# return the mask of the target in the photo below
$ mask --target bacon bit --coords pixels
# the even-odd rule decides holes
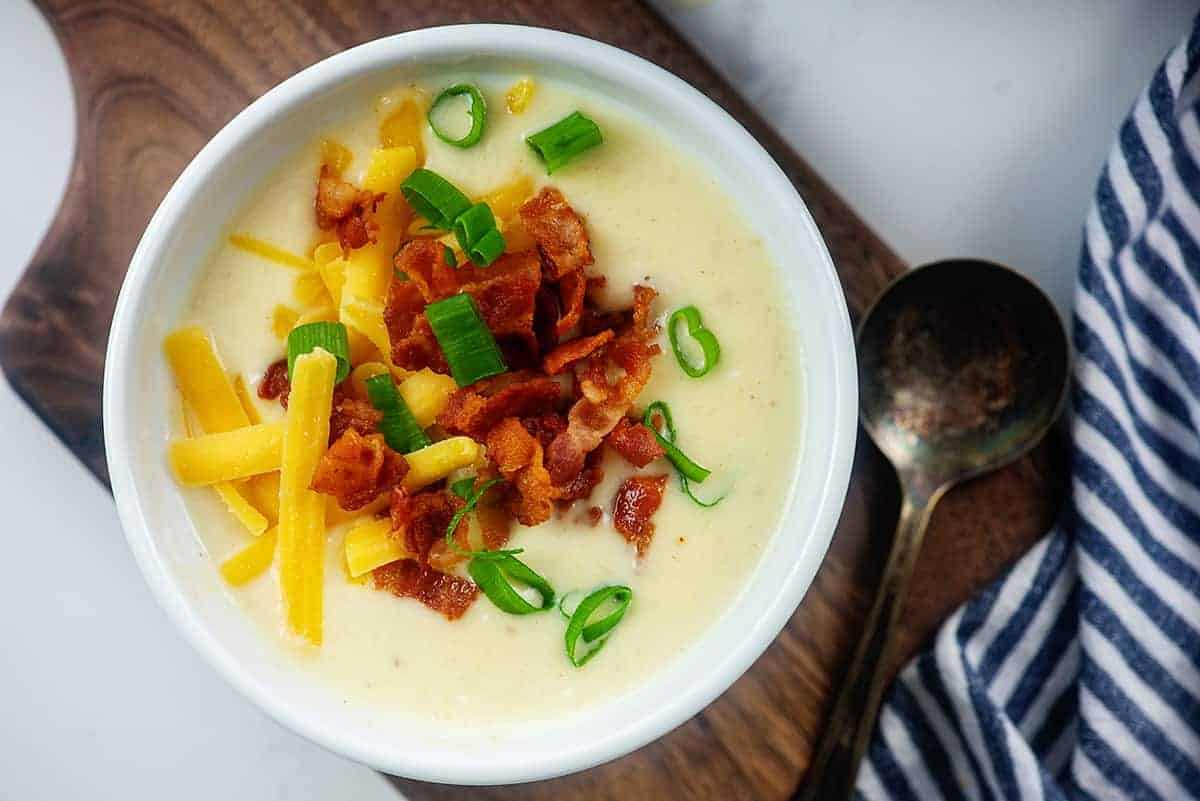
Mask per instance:
[[[408,336],[411,332],[416,320],[422,313],[426,304],[420,289],[414,281],[403,279],[394,274],[389,286],[389,290],[385,305],[384,316],[390,339],[396,341]]]
[[[520,209],[520,216],[525,227],[537,243],[549,278],[556,280],[571,272],[580,271],[594,262],[584,224],[581,218],[566,201],[561,192],[553,187],[546,187],[537,195],[524,203]]]
[[[566,430],[567,425],[565,416],[557,412],[549,412],[537,417],[525,417],[520,420],[522,424],[538,441],[545,448],[559,434]]]
[[[579,338],[560,345],[545,356],[542,363],[545,372],[552,375],[560,373],[568,366],[591,355],[595,351],[612,340],[616,334],[610,329],[591,336]]]
[[[534,356],[539,352],[539,343],[534,331],[537,296],[541,283],[541,268],[537,255],[531,251],[506,254],[484,270],[466,262],[456,269],[445,264],[441,243],[431,239],[417,239],[406,244],[396,255],[395,266],[407,279],[393,276],[384,313],[392,346],[394,364],[411,369],[431,368],[439,372],[448,372],[448,368],[422,312],[427,304],[463,292],[471,295],[476,302],[483,320],[506,352],[515,348]]]
[[[483,545],[486,550],[495,550],[505,547],[511,535],[512,517],[507,510],[511,500],[511,487],[505,483],[491,489],[479,500],[475,509],[475,517],[480,527]],[[476,487],[498,475],[488,467],[477,476]]]
[[[333,402],[333,407],[330,419],[330,442],[338,441],[347,431],[353,430],[365,437],[377,434],[377,424],[383,419],[383,414],[374,408],[369,402],[345,397],[336,397]]]
[[[554,483],[560,486],[575,476],[583,467],[585,455],[596,448],[626,414],[650,377],[651,369],[650,359],[659,353],[658,345],[649,344],[649,340],[658,330],[649,325],[649,306],[656,294],[652,288],[635,286],[635,303],[632,324],[604,349],[604,359],[594,358],[584,362],[578,386],[581,396],[568,412],[568,429],[557,437],[546,450],[546,463]],[[609,369],[614,367],[619,368],[625,373],[613,383],[608,378]]]
[[[378,226],[372,218],[378,205],[386,195],[360,190],[349,182],[343,180],[327,165],[322,165],[317,187],[315,205],[318,227],[322,230],[337,230],[339,242],[345,253],[374,241]]]
[[[482,442],[491,430],[502,420],[509,417],[527,417],[543,414],[553,410],[562,402],[562,389],[558,382],[549,378],[537,378],[507,386],[490,395],[480,394],[488,390],[482,381],[470,387],[457,390],[450,395],[445,408],[438,418],[438,423],[449,432],[464,433]]]
[[[478,590],[475,584],[465,579],[441,572],[410,559],[405,559],[377,568],[372,572],[376,588],[388,591],[399,597],[414,598],[452,621],[460,618],[477,598]]]
[[[265,372],[259,384],[257,391],[258,396],[265,400],[272,400],[279,399],[282,406],[287,408],[287,398],[290,392],[290,384],[287,373],[287,358],[272,363]]]
[[[409,335],[403,338],[392,340],[393,362],[398,366],[411,370],[419,370],[427,367],[438,373],[449,374],[449,367],[428,321],[422,313],[416,320]]]
[[[364,507],[382,493],[398,485],[408,471],[408,464],[400,454],[387,447],[382,436],[378,434],[364,436],[351,427],[329,448],[318,463],[311,485],[312,490],[335,497],[343,510],[352,511]]]
[[[645,338],[658,334],[657,326],[651,326],[650,307],[657,294],[653,288],[641,285],[634,285],[634,305],[632,311],[632,332]]]
[[[537,294],[541,284],[541,270],[536,254],[525,252],[502,255],[490,268],[482,270],[466,265],[459,269],[463,272],[462,290],[474,298],[484,322],[503,347],[506,340],[513,340],[535,357],[539,350],[539,344],[534,329]],[[475,275],[479,275],[478,280],[471,280]]]
[[[338,173],[323,163],[319,176],[315,204],[318,225],[321,230],[330,230],[352,213],[359,196],[359,190],[351,183],[341,179]]]
[[[409,279],[402,282],[419,291],[423,302],[418,311],[426,304],[456,293],[460,285],[460,280],[454,268],[446,264],[444,256],[444,245],[436,239],[422,238],[410,241],[397,252],[394,259],[395,270],[406,275]]]
[[[604,472],[600,465],[602,455],[602,451],[598,449],[590,452],[586,455],[583,469],[575,476],[563,485],[555,487],[556,499],[568,505],[576,501],[589,499],[594,489],[603,480]]]
[[[607,311],[585,306],[579,321],[580,334],[584,336],[594,335],[608,329],[617,330],[623,330],[631,324],[632,314],[628,311]]]
[[[393,533],[402,537],[406,550],[417,555],[417,560],[424,564],[435,563],[446,549],[445,538],[447,528],[456,512],[465,505],[465,501],[447,491],[425,492],[412,495],[398,487],[393,494],[390,512]],[[469,525],[465,516],[455,529],[455,539],[462,548],[467,541]]]
[[[550,477],[543,464],[543,448],[516,418],[510,417],[497,424],[488,434],[486,444],[489,457],[494,461],[501,474],[513,484],[517,494],[510,504],[510,511],[523,525],[534,526],[549,520],[553,509],[554,489],[551,485]]]
[[[598,506],[590,506],[586,512],[586,518],[589,525],[596,527],[601,521],[603,517],[603,510]]]
[[[589,280],[585,277],[582,269],[564,275],[559,282],[559,289],[561,301],[562,315],[555,325],[555,333],[560,338],[564,337],[580,320],[583,312]]]
[[[642,423],[623,418],[606,438],[605,442],[630,463],[639,468],[643,468],[653,461],[665,455],[665,451],[657,439],[654,432]]]
[[[634,544],[639,558],[644,557],[649,547],[654,531],[654,524],[649,520],[660,506],[667,479],[667,474],[652,476],[634,476],[624,481],[618,490],[613,505],[613,519],[615,528],[625,536],[626,540]]]

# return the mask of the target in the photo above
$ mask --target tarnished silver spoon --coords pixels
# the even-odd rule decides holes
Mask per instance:
[[[934,263],[908,272],[890,285],[862,319],[857,335],[862,424],[897,472],[902,491],[902,504],[895,536],[873,606],[797,801],[841,801],[852,796],[857,769],[870,739],[887,676],[883,672],[925,530],[936,502],[953,485],[1005,465],[1030,450],[1052,426],[1068,387],[1069,343],[1052,303],[1034,284],[1010,269],[980,260],[957,260]]]

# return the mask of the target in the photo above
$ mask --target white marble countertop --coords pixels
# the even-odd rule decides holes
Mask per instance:
[[[1073,0],[1046,3],[1033,0],[925,0],[921,2],[752,0],[694,3],[654,0],[896,249],[913,263],[949,256],[981,256],[1009,264],[1032,275],[1065,311],[1069,305],[1083,214],[1117,124],[1161,57],[1187,31],[1195,3]],[[0,500],[5,504],[9,550],[0,570],[0,711],[0,797],[25,799],[147,798],[198,799],[396,799],[396,793],[376,774],[319,750],[278,727],[225,686],[174,633],[146,590],[122,539],[110,498],[4,384],[0,382],[0,424],[7,436],[0,458]],[[29,191],[0,193],[0,217],[8,221],[0,293],[6,295],[40,239],[61,195],[72,148],[72,104],[58,48],[28,0],[3,0],[0,7],[0,106],[24,109],[19,125],[0,126],[0,152],[6,153],[7,183]]]

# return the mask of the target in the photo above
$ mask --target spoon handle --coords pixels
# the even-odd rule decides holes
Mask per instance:
[[[884,666],[886,662],[893,631],[900,617],[909,582],[936,496],[913,500],[906,492],[892,546],[875,601],[865,622],[862,634],[802,787],[794,801],[841,801],[852,797],[858,767],[870,739],[885,683]]]

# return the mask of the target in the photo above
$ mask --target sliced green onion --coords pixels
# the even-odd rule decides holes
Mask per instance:
[[[523,552],[522,548],[494,551],[468,551],[460,548],[455,540],[454,534],[461,520],[472,511],[483,496],[492,486],[504,480],[500,478],[492,479],[484,483],[476,492],[474,488],[475,478],[471,477],[454,482],[451,486],[451,491],[465,500],[466,504],[455,513],[448,525],[445,536],[447,547],[464,556],[480,559],[495,559],[515,555]]]
[[[483,321],[473,298],[465,293],[452,296],[428,305],[425,310],[426,317],[449,365],[453,377],[459,386],[467,386],[480,380],[506,372],[507,368],[494,337]]]
[[[602,143],[603,137],[600,128],[595,122],[576,111],[545,129],[527,137],[526,142],[546,165],[547,173],[552,174],[582,153]]]
[[[449,487],[453,493],[464,500],[469,501],[474,491],[475,478],[473,476],[461,479],[452,483]],[[450,526],[452,531],[455,526]]]
[[[501,610],[510,614],[521,615],[545,611],[554,608],[555,591],[548,581],[512,555],[506,555],[498,558],[473,559],[468,567],[468,573],[489,599]],[[525,599],[511,584],[514,580],[536,591],[541,598],[541,606],[535,606]]]
[[[677,310],[670,315],[667,326],[668,337],[675,356],[682,370],[690,377],[697,378],[704,376],[718,363],[720,356],[720,345],[714,334],[704,326],[698,309],[693,304]],[[678,341],[677,324],[681,320],[686,323],[688,333],[702,349],[704,361],[699,367],[695,366],[688,360]]]
[[[566,630],[564,639],[568,658],[574,666],[581,667],[597,655],[606,643],[613,630],[622,621],[634,597],[631,588],[621,585],[613,585],[600,588],[593,592],[580,602],[570,617]],[[588,623],[589,619],[610,599],[617,604],[616,608],[594,623]],[[584,655],[577,655],[578,641],[582,638],[585,644],[592,646]]]
[[[319,321],[298,326],[289,333],[287,341],[287,376],[291,380],[296,358],[317,348],[323,349],[335,357],[337,361],[335,383],[340,383],[349,375],[350,367],[347,328],[340,322]]]
[[[379,411],[383,413],[383,419],[376,425],[389,447],[398,452],[407,454],[430,445],[432,441],[416,421],[411,411],[397,390],[390,374],[384,373],[367,379],[365,384],[371,404]]]
[[[676,446],[677,433],[669,407],[664,401],[655,401],[646,407],[642,422],[654,432],[657,440],[666,452],[667,458],[679,473],[683,492],[696,504],[705,508],[711,508],[722,502],[724,495],[712,501],[705,501],[697,497],[690,488],[690,481],[701,483],[711,474],[709,470],[697,464]],[[662,417],[665,434],[659,431],[652,418],[657,414]]]
[[[499,232],[492,212],[488,204],[480,202],[472,206],[457,217],[452,226],[461,249],[476,264],[485,268],[503,253],[506,245],[503,235]]]
[[[442,90],[433,101],[427,116],[431,129],[438,138],[450,145],[461,148],[468,148],[478,143],[483,135],[487,114],[486,103],[482,94],[478,88],[470,84],[456,84]],[[435,112],[441,104],[461,95],[468,95],[469,101],[468,113],[471,119],[471,127],[465,135],[457,139],[439,127],[435,119]]]
[[[458,266],[457,259],[452,249],[448,246],[443,245],[443,257],[446,265],[455,268]]]
[[[700,466],[688,457],[674,444],[677,437],[677,433],[669,408],[664,401],[655,401],[647,407],[643,417],[643,423],[653,431],[659,443],[666,451],[667,458],[683,476],[698,483],[704,481],[712,472]],[[659,432],[653,422],[653,417],[657,412],[663,419],[666,436]]]
[[[468,197],[440,175],[426,168],[417,168],[401,183],[401,191],[406,201],[423,217],[439,230],[451,230],[454,220],[472,206]]]

